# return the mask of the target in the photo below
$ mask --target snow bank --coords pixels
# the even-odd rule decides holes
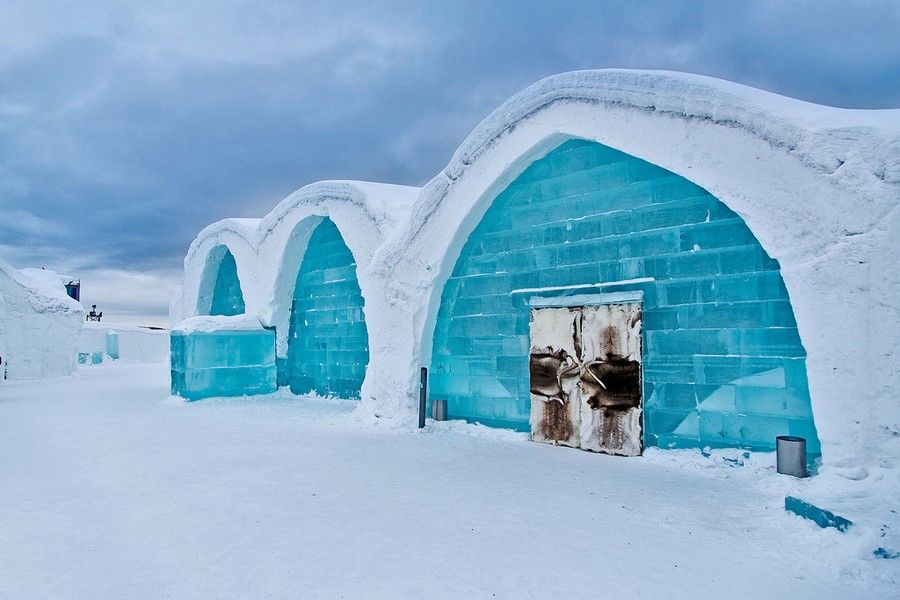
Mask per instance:
[[[66,375],[75,369],[77,339],[84,317],[84,312],[80,304],[67,296],[57,274],[44,270],[45,277],[40,281],[28,277],[0,259],[0,356],[3,360],[0,373],[4,370],[8,379],[30,379]]]
[[[164,330],[155,330],[142,327],[112,323],[85,322],[78,339],[78,351],[90,353],[99,352],[107,353],[107,337],[110,332],[115,332],[118,337],[118,358],[125,361],[142,362],[166,362],[169,358],[169,332]]]

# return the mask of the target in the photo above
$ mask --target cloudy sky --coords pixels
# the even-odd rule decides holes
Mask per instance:
[[[292,190],[319,179],[360,179],[420,185],[436,174],[470,130],[504,99],[546,75],[576,69],[610,67],[672,69],[720,77],[815,102],[846,107],[900,107],[900,1],[879,2],[552,2],[297,2],[231,1],[125,2],[6,0],[0,4],[0,256],[18,267],[44,266],[81,275],[85,303],[99,303],[109,317],[129,322],[162,323],[190,241],[202,227],[223,217],[262,216]]]

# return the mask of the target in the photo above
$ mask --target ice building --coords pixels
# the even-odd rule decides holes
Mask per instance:
[[[420,366],[430,370],[430,398],[447,399],[449,417],[531,432],[533,439],[619,454],[639,454],[646,446],[773,448],[776,434],[806,436],[811,454],[856,452],[898,428],[896,379],[898,256],[896,241],[900,192],[900,110],[836,110],[705,77],[663,72],[604,70],[561,74],[538,82],[500,106],[467,137],[446,168],[420,190],[349,182],[313,184],[287,199],[262,221],[222,221],[202,231],[186,256],[184,286],[173,304],[173,391],[187,397],[272,391],[277,386],[362,399],[360,410],[380,416],[405,417],[415,414]]]
[[[171,306],[172,391],[187,398],[271,392],[279,385],[290,387],[291,391],[358,399],[369,361],[369,299],[386,294],[383,281],[369,276],[368,265],[387,234],[406,218],[419,188],[360,182],[337,182],[312,183],[289,196],[263,219],[226,219],[205,228],[191,245],[185,263],[185,278]]]
[[[76,346],[84,315],[81,305],[68,296],[61,277],[52,271],[28,270],[38,278],[29,277],[4,261],[0,261],[0,380],[32,379],[45,377],[66,375],[74,371],[76,358]]]

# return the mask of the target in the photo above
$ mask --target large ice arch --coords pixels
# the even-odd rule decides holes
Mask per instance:
[[[899,314],[892,295],[898,285],[898,248],[892,237],[900,228],[897,206],[900,186],[900,111],[845,110],[814,105],[712,78],[664,72],[608,70],[565,73],[537,82],[499,107],[469,135],[445,169],[424,187],[407,224],[397,229],[375,256],[370,271],[386,282],[385,295],[367,300],[369,310],[394,315],[370,329],[370,369],[380,376],[367,378],[363,388],[363,407],[376,415],[410,417],[414,412],[419,366],[429,365],[434,327],[442,290],[466,240],[497,195],[531,163],[571,138],[595,141],[671,171],[706,189],[741,217],[769,255],[779,261],[807,357],[810,394],[823,453],[832,462],[881,443],[898,421],[896,373],[890,361],[897,355]]]
[[[258,311],[262,322],[276,328],[276,350],[279,357],[286,357],[292,296],[298,273],[311,235],[325,218],[334,223],[356,262],[357,280],[365,301],[376,294],[383,295],[382,282],[370,277],[368,268],[376,250],[396,224],[407,216],[419,189],[406,186],[350,181],[326,181],[307,185],[287,197],[260,221],[257,232],[258,255],[265,258],[258,263],[261,295]],[[373,315],[365,308],[365,323],[381,315]]]

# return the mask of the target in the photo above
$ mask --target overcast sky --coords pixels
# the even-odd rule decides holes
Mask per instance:
[[[815,102],[846,107],[900,107],[900,0],[881,2],[552,2],[387,2],[239,2],[64,2],[4,0],[0,5],[0,256],[18,267],[44,266],[81,275],[85,303],[98,303],[115,320],[161,323],[179,276],[187,247],[200,228],[223,217],[261,217],[292,190],[321,179],[358,179],[422,185],[445,165],[469,131],[502,101],[541,77],[568,70],[609,67],[671,69],[720,77]]]

